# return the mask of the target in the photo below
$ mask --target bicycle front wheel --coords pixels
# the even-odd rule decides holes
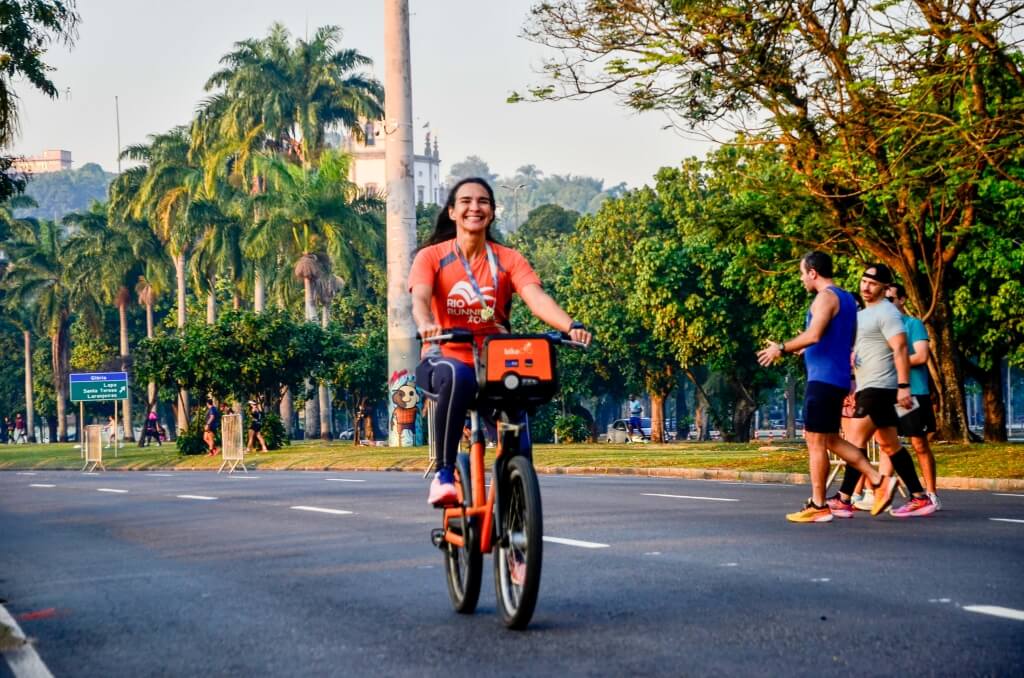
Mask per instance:
[[[536,606],[541,576],[543,528],[541,498],[536,473],[529,459],[522,456],[514,456],[508,462],[500,488],[506,498],[502,503],[508,509],[504,519],[504,536],[495,553],[495,583],[498,607],[506,626],[513,629],[523,629],[529,624]]]
[[[483,565],[479,539],[479,519],[466,517],[465,524],[460,517],[449,522],[449,529],[463,537],[463,546],[459,547],[449,543],[445,544],[444,557],[449,595],[453,606],[456,611],[463,614],[472,614],[476,608],[480,591]],[[468,455],[459,453],[456,464],[456,482],[460,483],[465,505],[473,505]]]

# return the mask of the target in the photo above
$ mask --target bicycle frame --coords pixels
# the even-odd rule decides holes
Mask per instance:
[[[467,505],[463,495],[461,483],[456,483],[459,506],[444,509],[443,525],[444,529],[444,540],[458,547],[464,547],[464,537],[449,530],[450,520],[477,517],[481,518],[480,543],[480,551],[485,554],[491,552],[496,537],[499,542],[502,537],[503,527],[499,524],[495,530],[495,507],[498,501],[497,484],[494,479],[499,478],[502,468],[508,457],[505,453],[507,438],[512,437],[517,439],[524,424],[513,424],[501,420],[497,420],[498,438],[491,485],[485,492],[485,455],[486,441],[481,417],[477,411],[471,411],[470,472],[470,479],[473,498],[472,504]]]

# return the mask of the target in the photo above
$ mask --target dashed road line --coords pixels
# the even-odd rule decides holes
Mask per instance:
[[[542,541],[583,548],[590,549],[610,548],[610,545],[601,543],[585,541],[563,538],[547,536],[544,536]]]
[[[229,475],[228,478],[235,479],[244,479],[249,480],[258,479],[262,478],[260,476],[250,475],[239,476],[233,475]]]
[[[337,515],[349,515],[353,512],[344,510],[332,509],[310,506],[291,506],[290,508],[294,510],[322,513]]]
[[[34,483],[29,485],[30,487],[41,488],[53,488],[57,486],[53,484]]]
[[[336,478],[327,478],[324,480],[335,482],[363,483],[366,480],[360,479]]]
[[[643,496],[686,499],[725,502],[737,502],[741,500],[732,498],[724,498],[700,496],[652,493],[643,493]]]
[[[217,497],[201,495],[183,494],[181,495],[176,495],[177,498],[185,499],[210,501],[219,499]]]
[[[34,472],[17,472],[16,475],[29,476],[35,476],[38,474]]]
[[[15,620],[1,604],[0,607],[0,624],[9,628],[14,638],[21,643],[19,647],[4,652],[2,656],[6,659],[11,671],[16,678],[53,678],[52,674],[44,664],[31,643],[27,642],[23,632]]]
[[[1024,498],[1024,494],[1002,493],[993,493],[994,496],[1000,496],[1011,497]]]
[[[99,492],[122,494],[128,493],[128,491],[123,489],[101,488],[97,488],[98,493]]]
[[[173,477],[174,474],[168,473],[147,473],[146,475],[150,477]]]
[[[998,606],[982,605],[970,605],[961,608],[967,611],[1020,621],[1024,621],[1024,610],[1020,610]]]
[[[1024,524],[1024,520],[1020,519],[998,518],[990,518],[991,521],[1002,522],[1013,523]]]

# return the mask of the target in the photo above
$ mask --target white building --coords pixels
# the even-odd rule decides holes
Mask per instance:
[[[13,163],[13,169],[28,174],[38,174],[68,170],[72,168],[72,156],[71,151],[59,149],[46,149],[41,155],[15,159]]]
[[[350,175],[351,181],[364,190],[376,192],[383,195],[386,189],[386,179],[385,156],[382,123],[369,121],[364,124],[365,141],[358,141],[353,134],[342,141],[341,148],[352,156]],[[440,159],[437,139],[427,131],[422,154],[414,154],[414,194],[418,204],[431,204],[442,205],[446,197],[441,180]]]

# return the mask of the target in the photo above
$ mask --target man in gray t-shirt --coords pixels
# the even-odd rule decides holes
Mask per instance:
[[[898,343],[895,335],[906,334],[901,314],[887,299],[859,310],[857,317],[857,328],[855,344],[855,361],[854,365],[858,392],[868,388],[897,389],[899,383],[893,347],[889,342]],[[906,351],[906,340],[904,335],[903,346]]]
[[[849,434],[850,443],[864,449],[873,434],[878,441],[881,451],[888,455],[893,469],[912,495],[908,502],[892,511],[895,517],[923,516],[935,512],[935,506],[922,487],[909,452],[900,443],[897,431],[898,418],[896,406],[906,409],[911,407],[910,368],[906,333],[900,312],[885,297],[885,290],[893,283],[891,271],[882,264],[870,264],[862,275],[859,291],[866,307],[858,313],[854,363],[857,383],[856,403]],[[861,475],[859,471],[848,467],[838,495],[830,500],[830,505],[847,505]],[[891,500],[896,483],[883,476],[884,482],[876,491],[872,514],[878,514]]]

